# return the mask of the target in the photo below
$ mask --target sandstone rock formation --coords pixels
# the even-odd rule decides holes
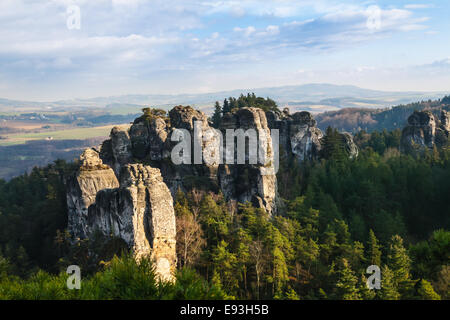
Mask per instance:
[[[99,231],[106,235],[113,235],[124,240],[133,251],[137,260],[148,255],[154,260],[157,274],[164,280],[171,280],[176,264],[175,238],[176,240],[175,217],[173,206],[173,200],[169,190],[163,181],[159,170],[142,164],[126,164],[120,168],[120,185],[113,170],[102,162],[97,151],[93,149],[87,149],[80,157],[80,168],[75,174],[67,178],[67,202],[69,210],[68,228],[70,233],[76,238],[89,238],[94,232]],[[117,131],[113,129],[112,137]]]
[[[415,111],[408,119],[408,125],[402,130],[401,147],[401,152],[413,152],[418,151],[420,152],[435,147],[440,147],[446,144],[448,140],[449,134],[448,126],[450,121],[448,113],[442,110],[440,122],[430,111]]]
[[[105,234],[111,234],[124,240],[133,251],[137,259],[150,255],[155,262],[156,272],[164,280],[170,280],[175,270],[176,262],[176,237],[175,218],[172,198],[169,190],[163,181],[159,170],[142,164],[127,164],[122,168],[120,186],[119,188],[101,190],[97,195],[95,203],[89,207],[87,224],[91,231],[99,230]]]
[[[87,220],[88,216],[88,209],[95,201],[98,192],[101,190],[117,188],[119,183],[114,172],[109,166],[105,165],[99,157],[99,153],[94,149],[87,149],[80,157],[80,169],[73,175],[68,177],[67,185],[68,225],[69,232],[76,238],[84,238],[88,237],[89,233]]]
[[[353,136],[349,133],[345,132],[341,134],[344,140],[346,150],[348,154],[350,159],[353,159],[357,157],[359,153],[359,150],[353,139]]]
[[[280,142],[281,152],[280,156],[288,157],[293,156],[297,158],[299,162],[309,161],[319,159],[322,148],[324,135],[320,129],[316,127],[317,123],[309,112],[298,112],[291,115],[286,108],[280,116],[273,112],[268,112],[267,116],[270,129],[278,129],[280,133]],[[358,148],[354,142],[351,134],[347,133],[340,133],[348,154],[350,158],[356,158],[358,155]]]
[[[448,133],[450,132],[450,112],[443,110],[442,109],[441,116],[441,125],[442,129]]]
[[[89,148],[81,155],[79,170],[67,179],[67,202],[69,209],[69,230],[75,238],[88,238],[95,232],[99,231],[106,235],[113,235],[124,240],[138,259],[148,255],[154,260],[158,274],[164,279],[171,279],[176,265],[176,234],[173,198],[178,190],[187,191],[195,187],[211,192],[222,192],[227,200],[243,203],[248,201],[272,214],[276,213],[281,203],[278,198],[276,174],[278,140],[286,155],[295,156],[300,162],[319,158],[323,135],[309,112],[300,112],[292,115],[286,110],[282,113],[268,112],[255,108],[242,108],[224,115],[219,130],[211,128],[206,115],[190,107],[176,106],[167,115],[162,112],[153,112],[149,109],[128,128],[114,126],[108,140],[104,141],[99,150]],[[175,164],[172,154],[181,142],[187,142],[192,149],[181,151],[183,162]],[[358,151],[350,134],[341,134],[351,156],[356,156]],[[272,129],[279,129],[279,137],[272,140]],[[254,137],[256,145],[248,146]],[[237,149],[245,145],[244,153]],[[241,143],[235,143],[235,139],[241,139]],[[226,139],[231,131],[231,140]],[[196,153],[196,146],[201,151]]]
[[[67,179],[69,215],[69,230],[75,238],[88,238],[96,231],[123,239],[133,251],[137,259],[149,255],[155,262],[158,274],[165,279],[170,279],[176,264],[175,241],[176,237],[175,218],[173,206],[173,197],[179,188],[184,191],[197,187],[216,192],[222,190],[227,200],[233,200],[241,202],[250,201],[272,213],[276,212],[276,178],[271,159],[273,152],[270,132],[264,111],[257,109],[243,109],[231,116],[233,122],[230,128],[253,129],[261,136],[267,137],[265,143],[266,151],[264,155],[269,161],[263,165],[253,164],[227,166],[217,161],[205,161],[222,153],[221,140],[210,125],[205,114],[190,107],[178,106],[171,110],[168,118],[161,114],[147,114],[137,119],[129,129],[122,127],[114,127],[108,140],[104,141],[99,151],[91,149],[86,150],[80,158],[80,168],[75,174]],[[171,158],[171,150],[180,141],[173,139],[179,128],[189,133],[191,146],[198,144],[200,148],[200,163],[195,162],[197,157],[194,152],[187,163],[175,165]],[[241,180],[244,173],[248,178],[245,183]]]
[[[256,132],[259,143],[258,150],[263,150],[262,154],[257,154],[258,161],[254,164],[250,164],[251,153],[246,147],[245,156],[246,164],[244,165],[226,163],[219,166],[219,181],[221,189],[227,199],[235,200],[241,203],[250,202],[258,207],[265,208],[269,214],[276,213],[278,200],[276,174],[274,166],[274,156],[276,156],[271,137],[271,132],[268,125],[265,113],[261,109],[251,108],[243,108],[232,114],[226,114],[222,120],[221,129],[225,138],[227,129],[234,129],[238,128],[246,131],[252,129]],[[233,144],[234,163],[238,163],[236,157],[238,153],[236,149],[237,145]],[[225,159],[227,153],[225,149]]]
[[[289,125],[291,152],[301,161],[317,159],[321,148],[321,141],[323,134],[320,129],[316,127],[316,122],[309,112],[299,112],[294,114],[293,114],[291,123]]]

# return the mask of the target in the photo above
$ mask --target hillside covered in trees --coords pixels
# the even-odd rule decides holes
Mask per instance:
[[[430,100],[404,105],[395,106],[391,108],[384,109],[348,108],[337,111],[331,111],[318,114],[316,118],[319,127],[323,130],[329,126],[339,129],[338,130],[356,133],[362,130],[370,132],[376,130],[381,131],[385,129],[389,131],[403,128],[407,122],[407,118],[415,111],[429,110],[433,112],[438,118],[441,110],[450,110],[450,96],[447,96],[442,99],[433,101]]]
[[[450,151],[445,148],[414,156],[399,153],[398,130],[358,134],[355,139],[361,150],[357,159],[350,159],[343,154],[342,140],[333,138],[337,131],[329,129],[326,133],[322,160],[301,165],[291,159],[282,159],[278,176],[279,191],[283,202],[283,210],[273,217],[248,203],[240,204],[227,203],[221,195],[195,189],[188,193],[179,192],[176,198],[178,275],[174,284],[159,287],[149,262],[136,263],[127,256],[123,240],[99,236],[73,245],[68,240],[64,176],[73,169],[73,165],[61,161],[6,182],[0,180],[0,299],[104,299],[108,298],[127,299],[143,298],[148,299],[230,299],[448,299],[450,276],[450,217],[448,196],[450,188]],[[68,291],[65,286],[65,268],[73,263],[79,265],[83,271],[82,290]],[[382,290],[368,290],[366,286],[366,267],[375,264],[382,269]]]

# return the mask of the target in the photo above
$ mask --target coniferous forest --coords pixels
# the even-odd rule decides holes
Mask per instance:
[[[71,244],[67,230],[67,213],[64,177],[74,169],[74,164],[59,161],[6,182],[0,179],[0,299],[279,299],[388,300],[411,299],[430,300],[449,299],[450,261],[450,151],[448,147],[408,156],[399,152],[400,130],[367,133],[361,130],[354,138],[361,151],[356,159],[349,159],[335,129],[327,128],[321,160],[300,164],[295,159],[281,158],[278,176],[278,190],[282,199],[281,213],[270,218],[263,209],[254,208],[251,204],[227,203],[222,195],[195,188],[188,193],[178,192],[175,205],[177,228],[177,249],[178,271],[175,283],[159,283],[149,261],[134,262],[122,240],[101,235]],[[82,290],[68,290],[66,268],[74,263],[83,269]],[[367,277],[366,268],[371,265],[380,266],[382,274],[382,290],[369,290],[366,285]],[[271,100],[257,101],[271,110]],[[240,101],[229,100],[232,105]]]

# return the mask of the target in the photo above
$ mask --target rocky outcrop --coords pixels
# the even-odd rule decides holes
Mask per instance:
[[[177,106],[167,114],[146,109],[142,117],[136,119],[129,129],[124,127],[114,127],[108,140],[104,141],[99,151],[95,149],[88,149],[81,155],[79,171],[67,179],[67,202],[69,209],[69,230],[75,238],[88,238],[98,231],[106,235],[113,235],[122,239],[133,251],[137,259],[147,256],[154,260],[158,274],[164,279],[171,279],[176,263],[175,241],[176,234],[173,198],[178,189],[185,191],[195,188],[217,193],[222,192],[227,200],[243,203],[248,201],[272,214],[276,213],[281,203],[278,198],[276,173],[278,158],[278,140],[285,153],[302,161],[319,158],[323,134],[316,126],[316,122],[308,112],[299,112],[291,116],[286,110],[282,113],[268,113],[256,108],[242,108],[223,116],[220,131],[211,128],[206,115],[190,107]],[[350,134],[341,134],[351,156],[356,156],[358,152]],[[183,142],[188,142],[189,150],[173,151]],[[175,163],[172,153],[185,156],[182,163]],[[278,138],[271,140],[274,128],[280,130]]]
[[[97,231],[108,236],[112,235],[123,239],[134,253],[138,260],[147,255],[154,261],[157,273],[164,280],[172,279],[176,263],[175,241],[176,237],[175,218],[171,193],[164,182],[158,169],[140,164],[126,164],[120,167],[120,184],[112,169],[101,160],[99,152],[93,149],[87,149],[80,157],[80,168],[75,174],[67,179],[67,202],[69,210],[68,229],[73,237],[82,239],[91,237]],[[114,128],[112,135],[117,132]]]
[[[448,126],[449,120],[448,113],[444,111],[442,112],[440,121],[435,117],[431,111],[415,111],[408,119],[408,125],[402,130],[401,147],[401,151],[406,153],[417,152],[421,152],[427,149],[431,149],[435,147],[441,147],[447,143],[449,134]]]
[[[321,141],[323,134],[320,129],[316,127],[316,122],[309,112],[299,112],[292,115],[292,120],[289,125],[291,151],[297,158],[300,161],[317,159],[321,148]]]
[[[101,146],[100,155],[104,163],[112,167],[117,176],[119,175],[121,167],[125,164],[132,162],[132,149],[131,142],[127,127],[121,127],[115,126],[111,131],[110,135],[110,139],[105,141]]]
[[[225,138],[227,129],[242,129],[244,132],[250,129],[255,131],[257,138],[258,150],[263,151],[260,153],[256,152],[257,163],[251,164],[251,152],[247,145],[245,149],[245,164],[240,165],[237,158],[238,154],[237,145],[233,143],[234,165],[227,161],[227,145],[224,154],[225,164],[219,165],[219,181],[221,189],[227,199],[235,200],[241,203],[250,202],[257,206],[265,209],[270,214],[276,213],[278,200],[276,174],[274,166],[275,155],[270,132],[265,114],[261,109],[251,108],[243,108],[232,114],[227,114],[222,121],[221,129]]]
[[[114,127],[111,132],[110,138],[103,143],[99,151],[92,149],[86,150],[80,158],[80,169],[67,182],[68,190],[67,201],[69,208],[69,229],[74,238],[88,238],[98,231],[106,235],[112,235],[123,239],[133,251],[137,259],[148,255],[154,260],[158,274],[165,279],[170,279],[176,265],[175,238],[175,218],[173,206],[173,197],[179,188],[186,192],[194,187],[216,192],[222,191],[227,200],[233,200],[241,202],[250,201],[271,213],[276,212],[277,193],[275,172],[273,166],[273,149],[265,113],[261,110],[248,108],[242,109],[230,116],[230,129],[254,129],[260,138],[265,137],[264,143],[265,151],[263,159],[269,159],[261,164],[225,165],[220,163],[222,153],[220,133],[211,128],[205,114],[190,107],[178,106],[171,110],[168,117],[160,113],[154,114],[150,111],[134,121],[130,128]],[[172,150],[180,141],[174,136],[179,136],[180,128],[189,134],[190,147],[200,147],[200,155],[194,151],[188,158],[186,163],[174,164],[171,157]]]
[[[164,151],[168,135],[166,122],[163,118],[155,117],[149,118],[141,117],[136,120],[130,129],[130,136],[132,148],[131,148],[133,156],[138,159],[143,159],[148,158],[154,161],[161,161],[165,156]]]
[[[280,133],[280,138],[281,156],[288,157],[294,156],[300,162],[316,160],[320,158],[323,142],[324,135],[318,127],[316,122],[312,115],[308,112],[298,112],[290,115],[288,109],[285,109],[281,115],[271,111],[267,112],[267,116],[270,129],[278,129]],[[343,142],[349,158],[356,158],[359,152],[357,147],[353,140],[353,136],[348,133],[340,133]]]
[[[86,149],[80,157],[80,165],[79,170],[67,179],[67,195],[68,217],[68,227],[70,234],[76,238],[84,238],[88,237],[89,233],[87,220],[88,216],[88,209],[95,201],[98,192],[102,190],[117,188],[119,183],[114,172],[109,166],[105,165],[99,157],[98,151],[94,149]]]
[[[442,129],[448,133],[450,133],[450,112],[443,110],[442,109],[441,116],[441,125]]]
[[[142,164],[128,164],[122,168],[120,188],[101,190],[97,195],[95,203],[89,207],[87,224],[89,232],[100,231],[104,234],[114,235],[124,240],[133,251],[137,259],[148,256],[154,261],[157,274],[165,280],[171,280],[174,273],[176,264],[176,237],[175,218],[172,198],[169,190],[163,180],[159,170]]]
[[[344,141],[345,147],[350,159],[353,159],[357,157],[359,153],[359,150],[353,139],[353,137],[350,133],[344,132],[342,133],[340,133]]]

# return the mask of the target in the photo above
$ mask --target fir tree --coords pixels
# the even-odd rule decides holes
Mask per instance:
[[[380,249],[381,246],[378,243],[378,241],[372,229],[369,232],[369,239],[367,243],[367,253],[369,261],[367,262],[371,265],[381,266],[381,257],[382,253]]]
[[[217,101],[216,100],[214,113],[211,119],[213,124],[214,129],[215,128],[218,128],[220,125],[222,113],[222,107],[221,107],[219,102]]]
[[[344,300],[357,300],[361,299],[357,286],[358,280],[354,273],[351,269],[347,260],[343,258],[341,261],[341,266],[338,272],[338,279],[336,285],[336,298]]]
[[[381,290],[379,291],[379,295],[380,299],[385,300],[397,300],[400,298],[400,294],[398,292],[394,276],[394,273],[390,270],[388,266],[384,266],[382,270],[381,277]]]
[[[409,280],[410,276],[410,264],[411,262],[406,250],[403,245],[403,239],[398,235],[396,235],[391,238],[387,259],[387,264],[394,274],[394,278],[397,284],[398,285]]]
[[[427,281],[423,279],[419,281],[418,286],[417,293],[419,297],[419,299],[424,300],[441,300],[441,298],[434,290],[431,284]]]

